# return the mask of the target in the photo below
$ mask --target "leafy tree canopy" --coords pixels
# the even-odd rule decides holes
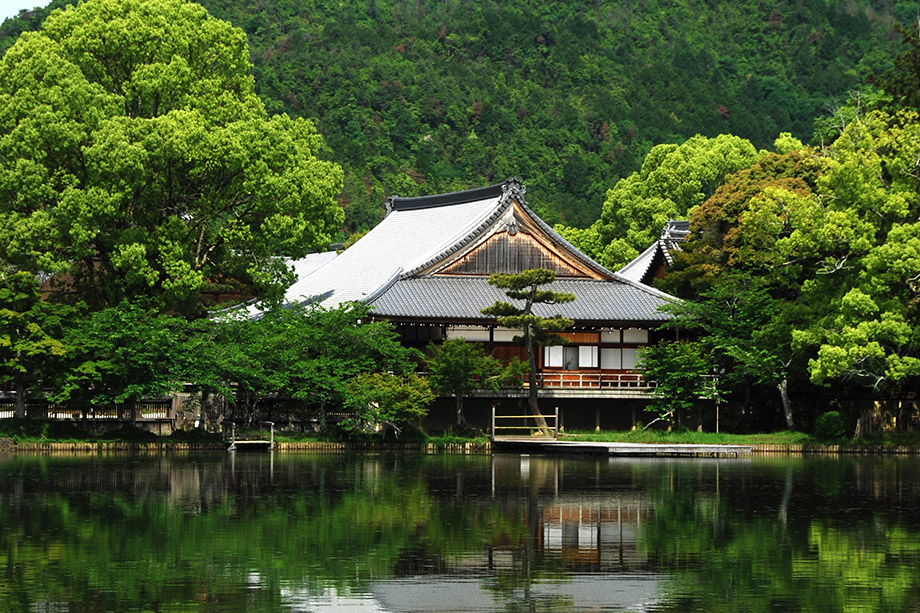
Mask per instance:
[[[915,3],[855,2],[766,3],[753,0],[703,4],[681,0],[625,4],[612,0],[584,3],[485,2],[376,0],[344,4],[337,0],[316,0],[311,3],[201,0],[210,13],[245,30],[251,47],[256,90],[271,111],[315,118],[345,176],[342,198],[349,230],[372,227],[383,213],[379,204],[391,193],[409,196],[477,186],[516,176],[525,177],[539,213],[550,222],[585,227],[597,219],[607,190],[641,166],[644,157],[655,144],[681,142],[695,135],[737,134],[763,149],[784,130],[808,142],[815,118],[834,99],[861,85],[867,74],[887,71],[896,45],[890,23],[915,19]],[[0,50],[24,29],[35,29],[47,11],[38,9],[0,27]]]
[[[290,275],[278,255],[300,256],[326,244],[343,219],[334,199],[341,187],[341,169],[317,158],[323,142],[309,121],[280,115],[269,118],[254,89],[245,34],[210,15],[200,6],[179,0],[91,0],[49,15],[38,32],[25,32],[0,60],[0,259],[19,269],[55,274],[59,289],[83,298],[96,309],[145,295],[163,307],[193,313],[201,308],[202,292],[240,291],[264,296],[282,287]]]
[[[759,156],[753,145],[745,139],[723,134],[711,139],[698,135],[679,145],[658,145],[649,152],[640,170],[621,180],[608,192],[601,218],[594,227],[603,250],[595,254],[606,267],[617,268],[627,263],[658,238],[668,220],[685,218],[690,210],[712,195],[729,174],[751,165]],[[593,240],[593,236],[575,236],[579,238]]]

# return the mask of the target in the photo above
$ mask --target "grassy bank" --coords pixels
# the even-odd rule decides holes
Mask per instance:
[[[569,431],[560,436],[567,440],[602,442],[652,443],[665,444],[711,444],[770,445],[832,445],[903,446],[920,447],[920,432],[885,432],[854,440],[848,436],[834,439],[819,438],[811,434],[792,431],[782,431],[770,433],[738,434],[690,431],[670,432],[660,430],[649,430],[647,431]]]
[[[564,440],[603,442],[651,443],[666,444],[720,444],[800,446],[832,445],[878,447],[920,447],[920,432],[885,432],[857,440],[847,437],[835,439],[823,439],[810,434],[791,431],[751,434],[736,434],[688,431],[670,432],[662,430],[643,431],[568,431],[560,435]],[[221,444],[223,440],[220,434],[197,431],[178,431],[169,436],[160,436],[128,425],[103,433],[88,432],[72,422],[5,419],[0,421],[0,438],[9,438],[15,443],[132,443]],[[380,444],[413,447],[423,445],[446,449],[468,444],[481,445],[489,442],[486,436],[468,437],[453,435],[430,436],[413,429],[396,439],[382,440],[377,434],[346,438],[314,433],[275,432],[275,442],[292,446],[305,446],[310,444],[333,443],[361,446]]]

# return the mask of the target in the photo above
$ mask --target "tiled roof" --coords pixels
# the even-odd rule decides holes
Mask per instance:
[[[684,242],[689,232],[689,221],[681,220],[669,220],[663,229],[659,238],[635,258],[616,272],[622,276],[639,283],[647,283],[651,280],[647,278],[655,261],[656,256],[660,254],[668,265],[673,264],[673,251],[681,251],[680,244]]]
[[[469,200],[448,206],[441,205],[393,207],[384,220],[348,249],[311,274],[303,276],[288,289],[286,296],[287,302],[318,301],[324,306],[333,307],[343,302],[365,300],[403,270],[411,270],[466,239],[502,205],[502,191],[495,189],[477,194],[486,197],[478,200]]]
[[[620,269],[617,273],[624,277],[638,283],[642,283],[646,276],[649,272],[656,255],[659,253],[660,245],[660,241],[656,240],[653,244],[635,258]]]
[[[498,300],[515,303],[506,296],[504,290],[489,285],[486,277],[430,276],[426,277],[399,280],[369,303],[377,314],[388,317],[417,318],[421,319],[494,320],[481,313],[481,309],[491,305]],[[535,305],[534,314],[546,317],[558,314],[576,321],[591,322],[605,321],[614,322],[661,322],[670,317],[658,309],[672,299],[655,289],[619,280],[607,281],[584,279],[559,279],[545,288],[549,290],[574,293],[576,301],[555,305]]]
[[[390,198],[387,202],[387,214],[384,220],[342,254],[317,254],[293,264],[299,278],[286,292],[287,303],[309,302],[331,307],[351,300],[370,304],[382,315],[436,319],[490,320],[479,311],[497,300],[507,300],[503,291],[488,285],[486,277],[441,276],[418,276],[453,254],[484,238],[503,223],[502,218],[511,214],[515,200],[549,237],[608,280],[558,279],[552,288],[573,293],[579,298],[572,303],[555,306],[537,306],[537,314],[552,315],[558,313],[579,321],[650,322],[662,321],[669,318],[657,308],[672,298],[652,288],[642,285],[604,268],[580,252],[526,207],[523,196],[526,188],[517,180],[512,179],[501,184],[459,192],[414,198]]]

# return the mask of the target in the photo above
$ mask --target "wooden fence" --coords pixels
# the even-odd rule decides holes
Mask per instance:
[[[145,399],[134,404],[135,417],[131,418],[131,404],[122,403],[102,404],[86,406],[76,406],[32,399],[26,402],[26,417],[33,419],[69,420],[80,421],[93,421],[100,420],[129,422],[133,419],[144,420],[170,420],[175,418],[172,399]],[[15,417],[15,400],[0,399],[0,419]]]

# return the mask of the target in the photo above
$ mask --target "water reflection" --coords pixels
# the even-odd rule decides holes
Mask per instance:
[[[861,610],[894,611],[918,609],[920,595],[920,463],[913,459],[612,460],[532,457],[513,455],[481,456],[241,454],[237,456],[140,456],[18,457],[0,463],[0,601],[13,610],[119,611],[128,609],[287,610],[301,611],[354,609],[387,611],[464,610]]]

